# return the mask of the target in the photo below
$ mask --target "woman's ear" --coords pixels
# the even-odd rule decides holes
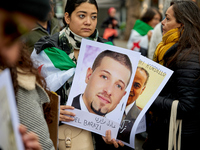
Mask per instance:
[[[64,15],[65,22],[69,25],[70,21],[70,17],[68,12],[67,11]]]
[[[179,23],[180,25],[180,27],[178,28],[183,29],[184,28],[184,24],[183,23]]]
[[[184,24],[182,23],[180,23],[180,28],[184,27]]]
[[[181,23],[180,28],[179,28],[181,32],[184,30],[184,25],[185,24]]]

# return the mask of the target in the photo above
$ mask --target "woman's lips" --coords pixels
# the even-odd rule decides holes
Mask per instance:
[[[88,32],[92,30],[88,28],[82,28],[82,30]]]
[[[165,32],[165,29],[162,29],[162,32]]]

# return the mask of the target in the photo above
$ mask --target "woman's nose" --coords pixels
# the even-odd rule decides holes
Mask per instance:
[[[91,18],[89,17],[87,17],[85,21],[85,24],[90,25],[91,23]]]
[[[166,17],[165,19],[161,21],[161,24],[164,25]]]

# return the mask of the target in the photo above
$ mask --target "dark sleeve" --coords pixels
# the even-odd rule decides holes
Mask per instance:
[[[41,37],[38,41],[38,43],[37,41],[34,45],[35,50],[36,48],[36,53],[38,54],[46,48],[51,47],[56,47],[60,49],[62,49],[57,45],[59,38],[59,32],[51,36],[50,35]]]
[[[107,28],[109,24],[112,24],[112,21],[109,16],[107,19],[102,22],[101,27],[102,28]]]
[[[179,100],[177,115],[178,119],[181,119],[187,117],[187,118],[195,115],[199,115],[200,103],[199,96],[200,98],[200,72],[199,55],[196,53],[191,53],[189,57],[184,61],[180,61],[175,65],[174,72],[171,78],[171,79],[163,90],[165,92],[162,96],[162,91],[161,93],[156,99],[152,105],[150,109],[154,113],[158,114],[159,115],[168,115],[169,118],[169,116],[171,109],[171,107],[173,100]]]
[[[115,28],[119,28],[119,23],[116,25],[115,24]],[[113,18],[118,21],[116,22],[119,22],[118,19],[116,18]]]

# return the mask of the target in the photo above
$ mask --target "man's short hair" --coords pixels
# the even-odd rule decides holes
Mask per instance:
[[[139,69],[145,72],[145,73],[147,77],[146,81],[145,81],[144,85],[145,87],[149,78],[149,74],[146,69],[145,69],[142,67],[137,67],[137,69]]]
[[[132,74],[132,65],[130,60],[128,56],[125,54],[120,53],[109,50],[104,50],[106,51],[101,52],[96,58],[93,64],[92,68],[93,72],[99,65],[100,67],[101,62],[104,57],[109,57],[113,59],[123,65],[128,69],[130,70],[130,78]],[[127,86],[129,83],[130,79],[129,77],[128,83]]]

